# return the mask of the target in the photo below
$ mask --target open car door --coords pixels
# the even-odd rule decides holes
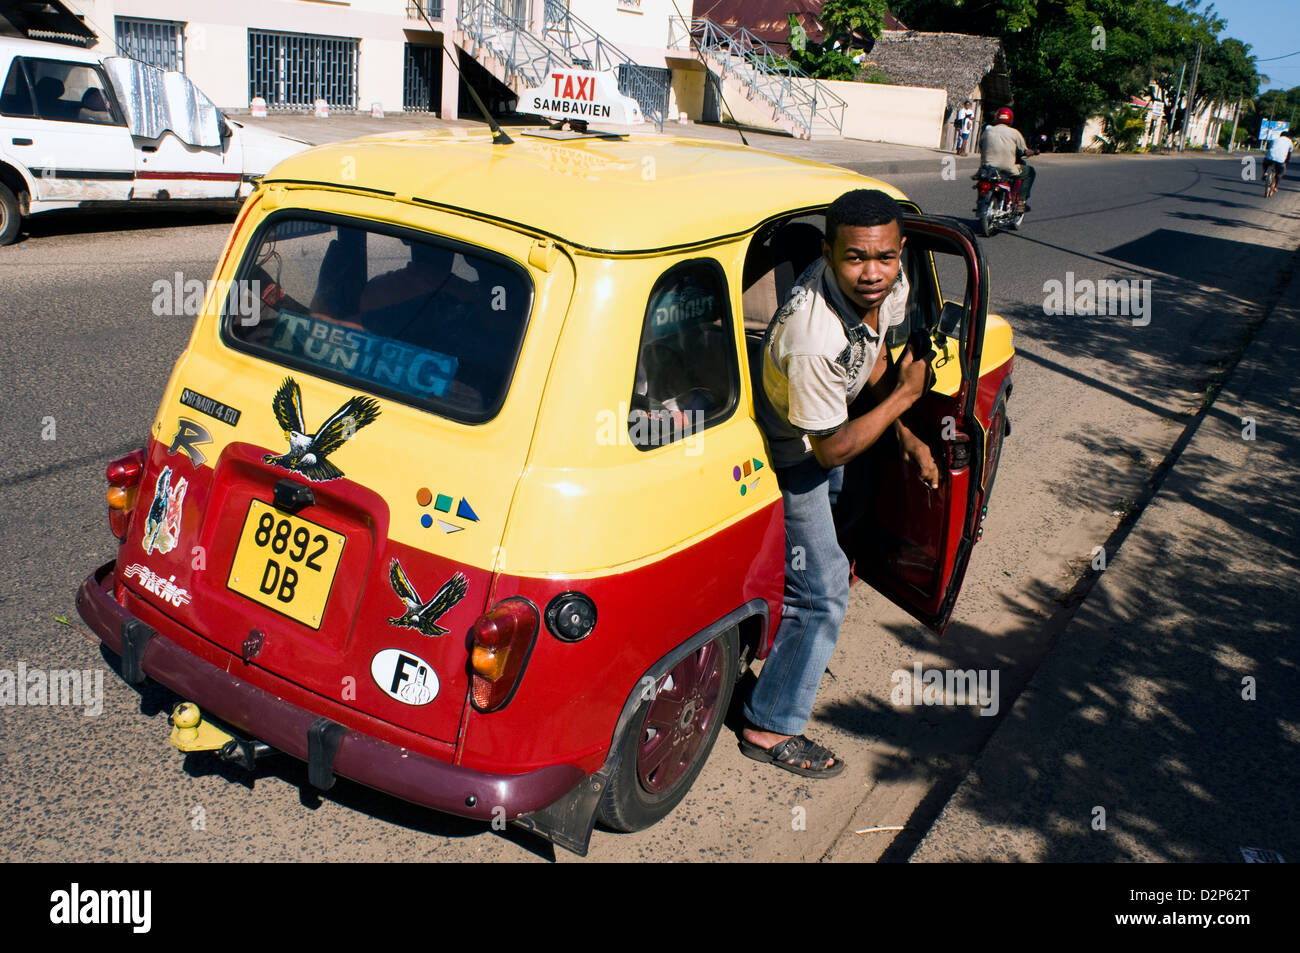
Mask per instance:
[[[835,508],[838,536],[857,577],[891,599],[936,633],[942,633],[949,621],[981,523],[986,489],[994,475],[985,468],[985,426],[977,416],[982,350],[987,314],[987,270],[973,233],[956,219],[908,214],[905,223],[906,244],[901,261],[911,287],[905,325],[892,329],[887,339],[896,360],[909,334],[921,330],[933,341],[935,382],[901,419],[908,428],[930,446],[942,478],[936,491],[921,482],[919,468],[901,458],[892,430],[846,466],[844,488]],[[978,404],[985,417],[1002,396],[983,395]],[[851,417],[866,411],[870,405],[850,408]],[[987,446],[996,467],[993,440]],[[999,438],[1005,423],[996,421]]]

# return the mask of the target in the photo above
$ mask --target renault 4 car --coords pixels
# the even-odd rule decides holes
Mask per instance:
[[[931,490],[885,440],[849,466],[836,524],[855,574],[938,632],[947,624],[986,510],[1004,434],[1013,356],[1011,328],[987,311],[989,280],[977,241],[958,221],[925,215],[894,188],[837,167],[696,139],[536,130],[504,144],[465,130],[388,135],[316,148],[283,161],[260,184],[235,221],[204,306],[140,450],[107,466],[109,519],[121,549],[80,587],[78,609],[135,684],[151,677],[194,703],[174,712],[173,741],[183,750],[210,749],[247,764],[271,749],[307,762],[310,783],[327,789],[339,775],[421,805],[471,819],[508,819],[583,854],[597,818],[614,830],[640,830],[669,814],[705,764],[742,670],[767,654],[779,621],[786,560],[781,496],[755,412],[761,334],[794,280],[820,253],[825,208],[847,189],[881,188],[905,204],[908,319],[889,339],[896,351],[914,334],[929,343],[934,382],[908,413],[909,428],[931,442],[943,479]]]

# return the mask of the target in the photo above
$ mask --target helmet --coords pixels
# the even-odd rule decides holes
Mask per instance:
[[[1002,107],[997,110],[995,114],[995,122],[1000,123],[1011,124],[1014,119],[1014,115],[1011,109],[1006,107]]]

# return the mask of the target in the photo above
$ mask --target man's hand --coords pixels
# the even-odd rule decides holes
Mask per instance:
[[[902,458],[917,466],[921,474],[921,479],[930,489],[938,489],[940,473],[929,446],[900,424],[896,428]]]
[[[906,406],[910,406],[923,395],[929,372],[928,364],[924,361],[915,359],[909,346],[903,350],[898,366],[898,374],[895,393],[906,402]]]

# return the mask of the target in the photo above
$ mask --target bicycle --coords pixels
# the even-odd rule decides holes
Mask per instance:
[[[1264,179],[1266,189],[1265,193],[1266,197],[1272,197],[1276,192],[1278,187],[1279,177],[1278,169],[1275,165],[1271,165],[1265,170]]]

